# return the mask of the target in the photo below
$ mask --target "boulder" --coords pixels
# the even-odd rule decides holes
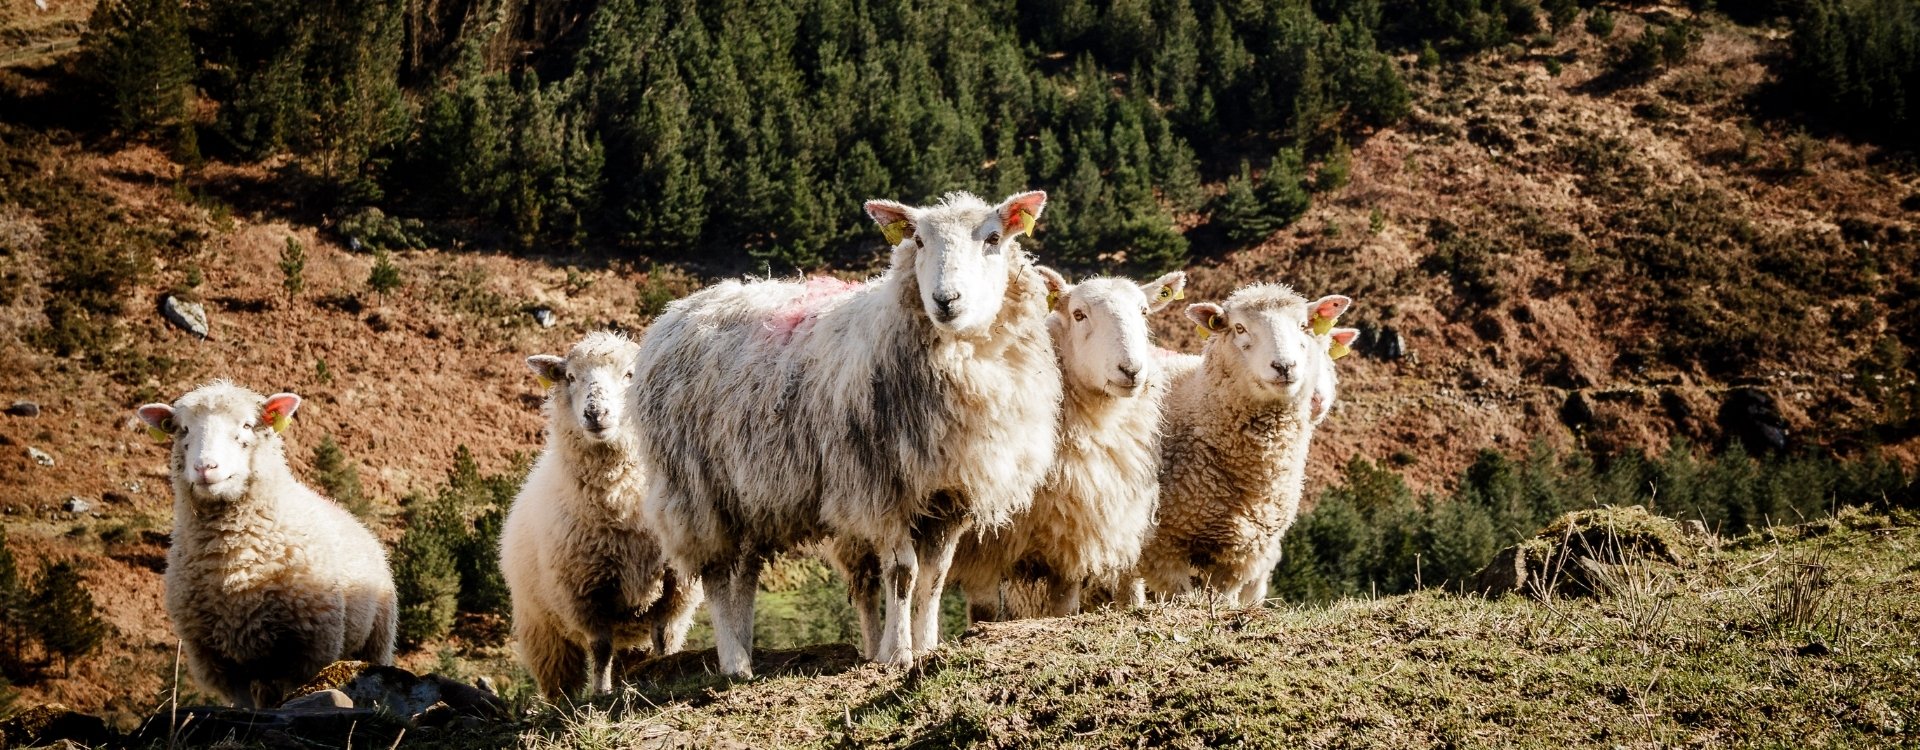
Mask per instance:
[[[89,747],[111,744],[117,737],[101,718],[79,713],[62,704],[48,703],[26,709],[0,723],[0,747],[24,747],[70,743]]]
[[[349,709],[355,707],[352,699],[339,689],[327,689],[303,695],[286,701],[281,706],[281,710],[340,709]]]
[[[1729,392],[1718,413],[1718,425],[1730,441],[1737,440],[1751,455],[1764,455],[1782,452],[1788,447],[1788,427],[1773,397],[1765,391],[1754,387],[1740,387]]]
[[[543,328],[550,328],[558,321],[553,311],[550,307],[541,306],[533,309],[531,313],[538,325]]]
[[[169,294],[163,301],[162,308],[164,317],[175,326],[205,340],[210,332],[210,325],[204,306],[199,303],[182,300]]]
[[[332,664],[305,685],[291,693],[295,699],[329,690],[339,691],[357,708],[379,709],[409,720],[416,720],[438,705],[451,714],[488,718],[504,718],[508,714],[505,702],[489,691],[437,674],[419,676],[402,669],[359,662],[342,661]]]
[[[82,514],[90,512],[93,508],[93,504],[86,499],[76,496],[70,496],[62,503],[62,511],[67,513],[76,514]]]
[[[44,467],[51,467],[55,465],[55,461],[51,455],[35,447],[29,446],[27,449],[27,455],[37,464]]]
[[[1684,568],[1693,549],[1712,540],[1692,535],[1675,520],[1649,513],[1643,506],[1601,508],[1567,513],[1532,538],[1498,552],[1493,560],[1469,582],[1469,588],[1489,596],[1518,593],[1537,598],[1608,595],[1609,582],[1619,580],[1617,566],[1645,564]]]
[[[35,402],[22,400],[14,402],[7,407],[5,413],[12,416],[25,417],[31,418],[39,416],[42,408]]]

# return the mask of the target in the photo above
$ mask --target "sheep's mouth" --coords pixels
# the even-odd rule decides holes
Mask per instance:
[[[1131,382],[1114,380],[1109,380],[1106,389],[1110,395],[1117,397],[1133,397],[1144,391],[1144,381],[1136,380]]]

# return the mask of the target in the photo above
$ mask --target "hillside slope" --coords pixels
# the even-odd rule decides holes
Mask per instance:
[[[1711,445],[1722,440],[1721,409],[1733,389],[1754,387],[1771,396],[1798,445],[1849,451],[1870,443],[1911,464],[1920,453],[1914,422],[1886,405],[1914,379],[1899,342],[1914,340],[1920,174],[1910,161],[1866,145],[1800,133],[1792,123],[1754,117],[1781,43],[1773,32],[1712,21],[1691,58],[1642,81],[1609,75],[1604,40],[1571,32],[1549,46],[1503,50],[1426,69],[1405,58],[1416,111],[1404,124],[1355,140],[1351,183],[1320,197],[1304,219],[1254,247],[1230,248],[1203,225],[1192,230],[1196,259],[1189,299],[1218,299],[1249,280],[1277,280],[1358,298],[1354,322],[1404,335],[1406,357],[1355,356],[1341,361],[1343,398],[1311,457],[1316,488],[1354,455],[1395,463],[1421,489],[1444,487],[1481,449],[1523,450],[1534,439],[1611,451],[1661,448],[1676,436]],[[331,434],[355,462],[390,527],[400,497],[433,484],[464,444],[490,472],[539,447],[539,393],[519,362],[605,324],[639,328],[662,300],[692,290],[702,269],[655,268],[645,257],[503,255],[486,248],[446,247],[396,253],[403,286],[383,299],[366,288],[373,257],[347,249],[334,230],[342,212],[309,204],[285,164],[211,164],[190,171],[153,148],[91,133],[34,130],[31,112],[0,122],[0,223],[11,243],[0,257],[0,404],[34,400],[39,417],[0,417],[0,500],[13,548],[29,568],[70,555],[88,562],[87,580],[120,636],[72,671],[19,687],[21,697],[138,714],[157,703],[171,677],[175,647],[159,603],[159,574],[170,513],[162,449],[131,425],[131,409],[217,377],[310,397],[290,437],[296,471],[306,474],[314,446]],[[30,101],[70,81],[41,55],[19,55],[33,64],[0,69],[7,102]],[[205,342],[167,325],[156,310],[169,291],[203,299],[215,321]],[[122,282],[97,309],[55,320],[72,278]],[[290,237],[306,248],[306,292],[288,300],[276,262]],[[1154,320],[1163,344],[1193,351],[1200,342],[1177,314]],[[87,346],[63,353],[52,330],[88,335]],[[1565,406],[1576,392],[1592,413],[1569,428]],[[542,329],[529,312],[540,305],[557,311],[558,326]],[[1219,621],[1170,610],[1166,626]],[[1643,22],[1624,13],[1616,38],[1636,34]],[[60,510],[70,496],[98,506],[79,515]],[[44,467],[27,454],[30,446],[54,459]],[[76,4],[54,3],[70,23]]]

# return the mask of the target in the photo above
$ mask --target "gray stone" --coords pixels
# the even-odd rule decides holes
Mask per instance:
[[[332,709],[350,709],[355,707],[352,699],[343,691],[336,689],[328,689],[297,697],[287,701],[281,706],[281,710]]]
[[[71,496],[66,499],[62,505],[62,511],[74,514],[82,514],[90,512],[93,508],[92,503],[83,498],[76,496]]]
[[[210,324],[204,306],[199,303],[184,301],[170,295],[163,300],[163,314],[170,323],[203,339],[207,338],[210,332]]]
[[[28,456],[37,464],[44,467],[51,467],[55,465],[55,461],[51,455],[35,447],[29,446],[27,449]]]
[[[475,687],[489,694],[498,695],[498,691],[493,680],[484,675],[475,678],[473,682]]]
[[[556,317],[552,309],[543,306],[535,308],[531,311],[534,318],[539,325],[544,328],[551,328],[557,321]]]
[[[37,403],[30,401],[23,400],[14,402],[6,408],[5,413],[12,416],[27,417],[38,417],[42,409]]]
[[[1403,336],[1395,327],[1387,326],[1381,330],[1376,350],[1378,358],[1385,359],[1399,359],[1405,357],[1407,353],[1406,344]]]

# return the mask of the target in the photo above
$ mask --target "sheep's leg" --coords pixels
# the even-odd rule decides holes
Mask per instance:
[[[513,639],[517,640],[519,655],[533,677],[540,692],[550,700],[559,701],[578,685],[587,668],[586,652],[557,629],[540,614],[515,611]]]
[[[654,622],[652,636],[653,657],[659,657],[679,652],[684,646],[686,635],[696,614],[701,596],[698,582],[685,581],[670,567],[665,576],[661,600],[666,606],[666,610]]]
[[[915,587],[915,599],[912,604],[913,626],[913,650],[916,655],[928,654],[938,645],[941,602],[946,577],[967,522],[939,524],[920,540],[918,551],[919,578]]]
[[[995,585],[992,590],[976,592],[969,588],[965,592],[968,598],[968,609],[969,621],[973,623],[997,621],[1000,616],[1001,596],[1000,585]]]
[[[881,568],[878,556],[867,545],[848,541],[837,541],[832,546],[833,559],[846,579],[849,601],[856,614],[860,630],[862,658],[872,660],[876,658],[878,642],[882,639],[880,610]]]
[[[1056,573],[1047,582],[1047,597],[1050,616],[1057,617],[1071,616],[1079,613],[1081,606],[1082,582],[1080,578],[1060,575]]]
[[[604,626],[596,629],[590,636],[588,644],[589,676],[593,695],[608,695],[612,693],[612,666],[614,647],[612,628]]]
[[[707,590],[715,634],[720,669],[723,674],[738,678],[752,678],[754,599],[759,571],[759,560],[744,556],[738,560],[709,569],[703,576],[703,584]]]
[[[880,663],[901,666],[910,666],[914,657],[911,601],[919,571],[919,557],[910,541],[902,539],[892,543],[876,545],[876,549],[883,549],[881,564],[881,596],[884,600],[885,619],[873,660]]]
[[[1146,587],[1144,578],[1137,576],[1124,580],[1127,607],[1140,608],[1146,606]]]
[[[380,596],[376,603],[370,632],[358,658],[377,665],[391,666],[393,662],[397,629],[397,603],[393,594],[387,593]]]

